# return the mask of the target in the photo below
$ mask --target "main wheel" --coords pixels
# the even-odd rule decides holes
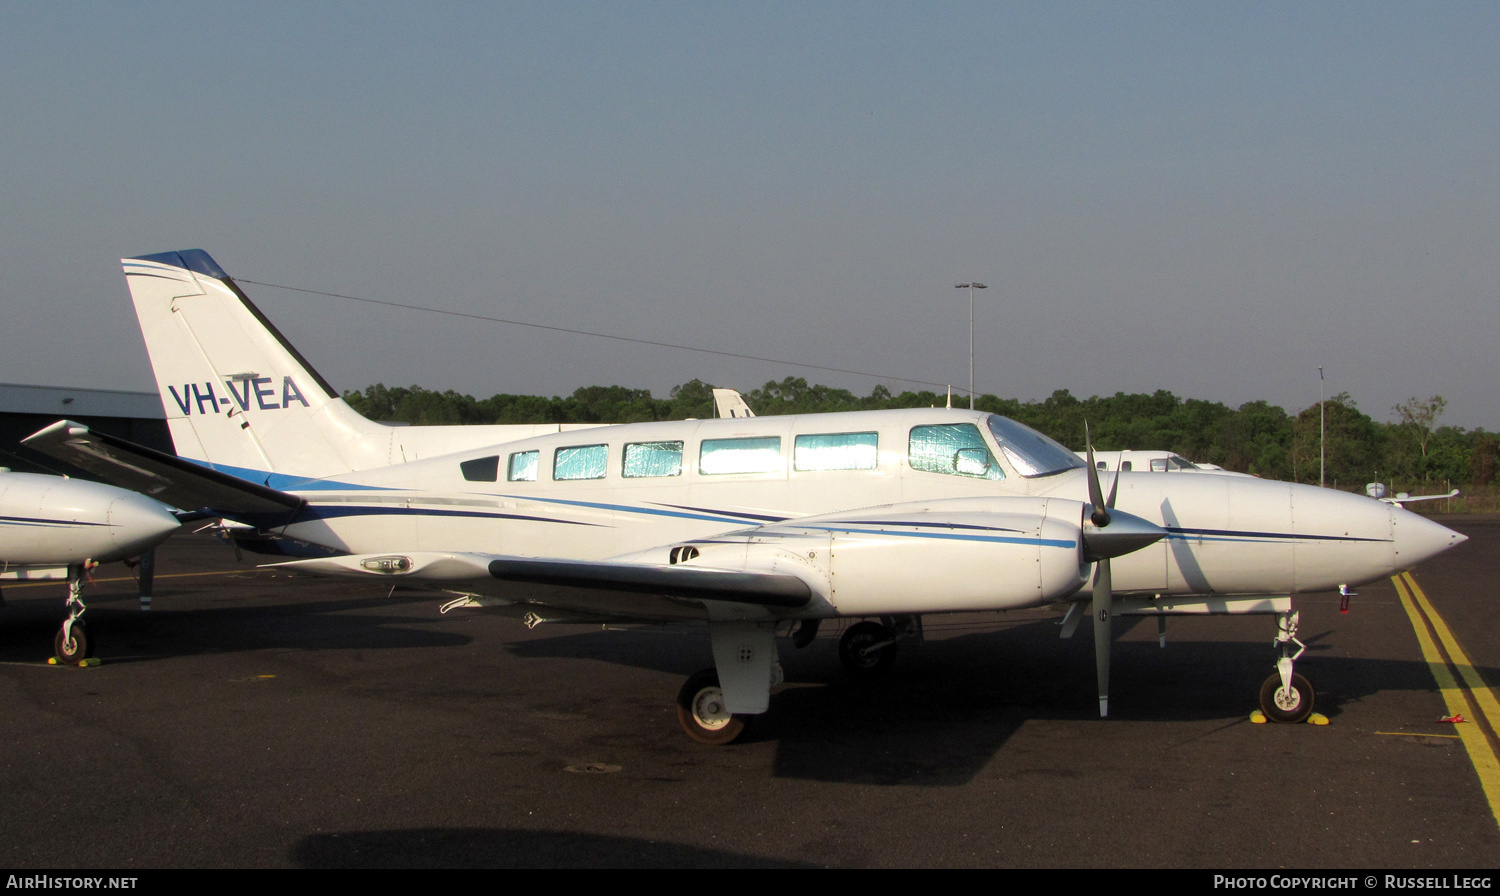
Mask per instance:
[[[886,674],[892,667],[896,659],[896,646],[893,632],[887,626],[871,621],[856,623],[845,632],[839,643],[839,657],[846,669],[857,678],[874,678]]]
[[[1260,690],[1260,708],[1269,720],[1281,723],[1299,723],[1304,721],[1312,714],[1316,693],[1310,683],[1300,674],[1293,674],[1290,689],[1284,688],[1279,674],[1273,674],[1263,684]]]
[[[71,632],[65,637],[65,631],[61,626],[54,639],[54,654],[59,664],[75,665],[93,655],[93,645],[87,635],[86,629],[81,623],[75,622],[71,628]]]
[[[724,745],[732,742],[744,733],[752,717],[744,714],[733,714],[728,712],[716,670],[708,669],[696,673],[688,678],[678,695],[678,716],[681,725],[690,738],[697,742],[710,745]]]

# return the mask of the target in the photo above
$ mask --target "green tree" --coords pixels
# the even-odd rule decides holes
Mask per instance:
[[[1288,479],[1292,477],[1290,450],[1292,439],[1291,419],[1283,409],[1261,400],[1243,404],[1235,411],[1220,418],[1213,434],[1207,460],[1231,470],[1274,479]]]
[[[1425,401],[1412,397],[1406,402],[1394,406],[1392,410],[1399,417],[1399,426],[1406,430],[1416,440],[1423,458],[1427,456],[1429,443],[1432,437],[1436,421],[1446,407],[1446,400],[1441,396],[1436,395]]]
[[[819,385],[809,385],[805,379],[800,377],[788,377],[780,382],[767,382],[763,387],[745,395],[746,402],[759,415],[770,415],[837,412],[861,409],[861,402],[850,391]]]
[[[715,417],[717,412],[713,396],[713,386],[698,379],[694,379],[674,387],[671,391],[663,419],[679,420],[692,418],[706,419]]]
[[[1381,426],[1357,409],[1354,401],[1346,391],[1327,399],[1323,405],[1326,435],[1326,484],[1331,487],[1338,483],[1349,484],[1367,482],[1376,472],[1384,454],[1386,434]],[[1302,411],[1293,424],[1293,463],[1298,481],[1315,483],[1319,481],[1320,451],[1324,433],[1320,431],[1320,405],[1314,404]]]

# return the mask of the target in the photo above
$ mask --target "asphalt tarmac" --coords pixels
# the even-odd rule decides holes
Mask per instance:
[[[134,582],[120,564],[100,568],[85,595],[101,665],[85,669],[47,665],[65,585],[6,585],[0,620],[0,867],[16,869],[591,867],[939,867],[1464,869],[1500,866],[1500,827],[1442,697],[1392,581],[1365,586],[1342,615],[1337,594],[1303,595],[1300,671],[1313,682],[1328,726],[1251,724],[1259,685],[1274,669],[1270,617],[1173,619],[1162,651],[1151,620],[1117,628],[1110,720],[1098,720],[1090,632],[1060,641],[1054,611],[928,618],[924,644],[903,643],[895,671],[878,684],[855,684],[838,665],[834,625],[803,651],[781,643],[787,682],[745,739],[727,748],[698,746],[679,730],[674,699],[686,675],[712,664],[704,631],[602,630],[596,626],[525,626],[511,619],[460,610],[440,615],[440,598],[428,593],[289,576],[240,559],[206,535],[177,536],[159,551],[153,610],[140,612]],[[1500,517],[1440,517],[1471,539],[1414,574],[1486,684],[1500,680],[1495,585],[1500,568]],[[1494,731],[1477,719],[1473,724],[1493,750]]]

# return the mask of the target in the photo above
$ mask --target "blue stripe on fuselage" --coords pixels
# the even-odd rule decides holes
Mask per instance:
[[[881,535],[889,536],[1015,544],[1036,544],[1041,546],[1070,549],[1077,548],[1078,544],[1077,540],[1047,539],[1037,537],[964,534],[949,532],[897,531],[879,529],[859,529],[830,525],[809,525],[804,528],[839,533]],[[795,522],[788,525],[796,526]]]
[[[108,526],[112,525],[107,523],[39,518],[13,517],[0,517],[0,525],[9,525],[31,527]]]
[[[1390,539],[1327,535],[1202,529],[1190,529],[1178,527],[1165,527],[1168,533],[1167,540],[1188,541],[1256,542],[1299,541],[1323,541],[1377,543],[1389,543]]]
[[[313,520],[343,518],[361,516],[415,516],[518,520],[523,521],[575,525],[596,526],[600,524],[491,511],[437,509],[427,508],[368,505],[325,505],[307,505],[300,510],[293,523],[309,522]]]

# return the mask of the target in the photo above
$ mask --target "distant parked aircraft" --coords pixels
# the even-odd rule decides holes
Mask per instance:
[[[69,585],[68,614],[54,640],[57,659],[72,663],[91,655],[92,647],[81,619],[86,608],[81,599],[82,578],[91,565],[136,557],[155,547],[180,527],[180,519],[159,502],[130,491],[100,483],[57,476],[13,472],[0,468],[0,571],[27,577],[67,577]]]

